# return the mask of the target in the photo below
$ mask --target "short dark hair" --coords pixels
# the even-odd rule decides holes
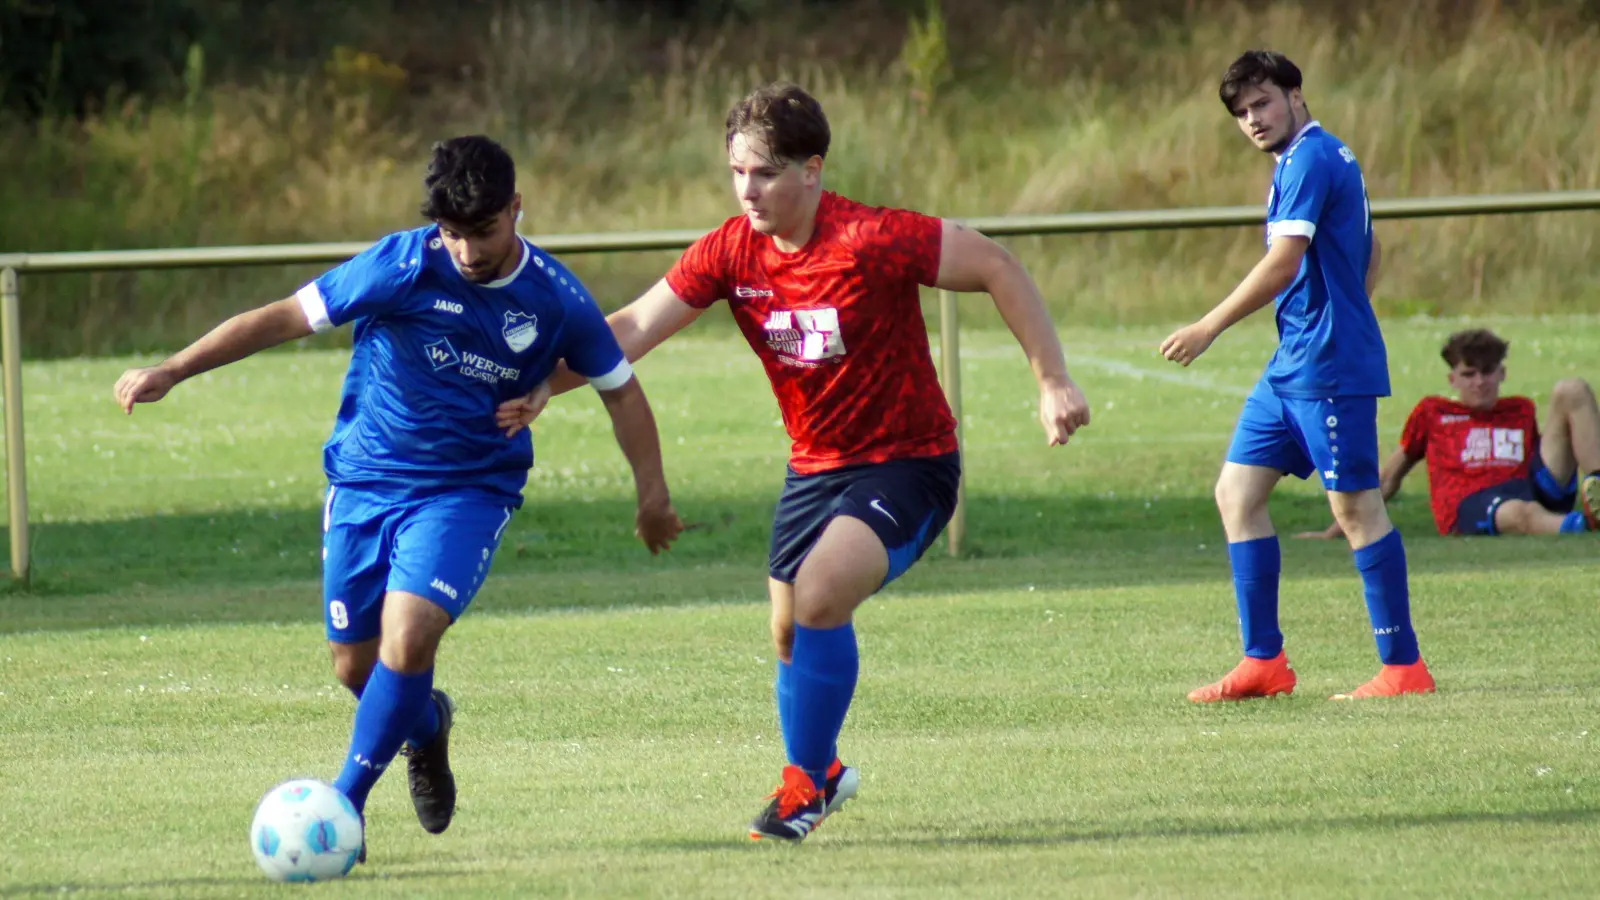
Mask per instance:
[[[1282,53],[1268,50],[1252,50],[1243,54],[1230,65],[1221,82],[1219,93],[1220,100],[1231,113],[1239,94],[1247,88],[1271,82],[1285,91],[1302,88],[1302,74],[1299,68]]]
[[[756,89],[732,107],[726,119],[725,147],[740,133],[753,132],[762,138],[776,162],[805,161],[814,156],[825,158],[829,148],[831,133],[826,117],[818,101],[797,85],[786,82],[775,82]]]
[[[1453,369],[1462,363],[1482,373],[1493,372],[1501,366],[1508,352],[1509,342],[1486,329],[1472,329],[1458,332],[1450,336],[1441,351],[1441,357]]]
[[[480,134],[453,138],[435,143],[432,148],[432,156],[423,179],[425,198],[420,210],[423,217],[433,220],[444,220],[465,226],[475,225],[486,222],[509,206],[515,194],[515,167],[509,152],[491,139]]]

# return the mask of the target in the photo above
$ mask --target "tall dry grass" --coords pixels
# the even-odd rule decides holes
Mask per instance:
[[[1215,98],[1216,77],[1241,48],[1269,45],[1286,51],[1305,69],[1311,111],[1359,153],[1374,198],[1600,187],[1600,28],[1582,3],[1243,4],[1220,2],[1169,3],[1166,17],[1135,17],[1121,5],[1034,1],[988,13],[986,3],[948,1],[943,18],[914,23],[869,4],[813,21],[800,12],[676,34],[574,2],[518,5],[484,22],[471,71],[429,83],[374,55],[346,54],[316,76],[272,77],[250,86],[194,86],[183,101],[129,100],[85,122],[6,126],[0,139],[9,174],[0,190],[0,245],[5,251],[362,239],[414,224],[418,177],[430,141],[452,133],[487,132],[517,155],[530,233],[712,226],[735,210],[721,159],[721,121],[728,104],[755,83],[780,76],[801,81],[822,99],[835,131],[826,183],[863,200],[954,216],[1257,203],[1264,199],[1271,164],[1246,144]],[[1386,314],[1600,309],[1599,213],[1380,223],[1387,265],[1378,304]],[[1063,319],[1111,322],[1183,319],[1220,298],[1262,251],[1254,228],[1012,240]],[[93,353],[172,346],[234,309],[286,294],[315,269],[27,278],[26,341],[34,353]],[[608,303],[623,303],[661,273],[671,253],[576,257],[573,264]]]

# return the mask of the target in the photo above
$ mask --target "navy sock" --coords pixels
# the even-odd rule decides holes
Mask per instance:
[[[1567,534],[1575,534],[1584,533],[1589,530],[1587,521],[1584,514],[1580,511],[1573,511],[1564,517],[1560,527],[1560,533]]]
[[[1421,659],[1418,644],[1410,617],[1407,567],[1405,551],[1400,532],[1393,530],[1383,538],[1354,552],[1354,560],[1364,582],[1366,601],[1381,661],[1387,665],[1409,665]]]
[[[358,811],[363,810],[368,794],[384,770],[393,759],[427,707],[432,705],[431,696],[434,670],[412,675],[396,673],[379,660],[364,689],[356,710],[349,753],[335,786],[348,797]]]
[[[859,671],[859,656],[852,623],[835,628],[819,630],[796,625],[792,664],[789,674],[789,684],[792,695],[783,731],[790,763],[804,769],[820,790],[825,784],[827,771],[835,756],[836,743],[851,702]]]
[[[1277,535],[1229,544],[1228,549],[1232,569],[1244,651],[1247,656],[1260,659],[1273,659],[1282,651],[1283,639],[1278,620],[1279,584],[1281,569],[1281,550]]]

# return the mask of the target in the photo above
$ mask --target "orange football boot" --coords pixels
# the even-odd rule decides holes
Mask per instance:
[[[1244,700],[1292,693],[1297,683],[1297,678],[1284,652],[1269,660],[1247,657],[1219,681],[1191,691],[1187,696],[1190,701],[1200,703]]]

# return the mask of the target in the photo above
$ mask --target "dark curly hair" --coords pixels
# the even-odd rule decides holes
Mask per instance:
[[[1487,329],[1472,329],[1455,333],[1448,338],[1441,351],[1441,357],[1453,369],[1462,363],[1482,373],[1494,372],[1502,365],[1509,348],[1509,342],[1499,337]]]
[[[425,198],[420,210],[423,217],[434,221],[443,220],[465,226],[473,226],[486,222],[509,206],[515,194],[515,165],[506,150],[490,138],[479,135],[452,138],[435,144],[423,181]]]

